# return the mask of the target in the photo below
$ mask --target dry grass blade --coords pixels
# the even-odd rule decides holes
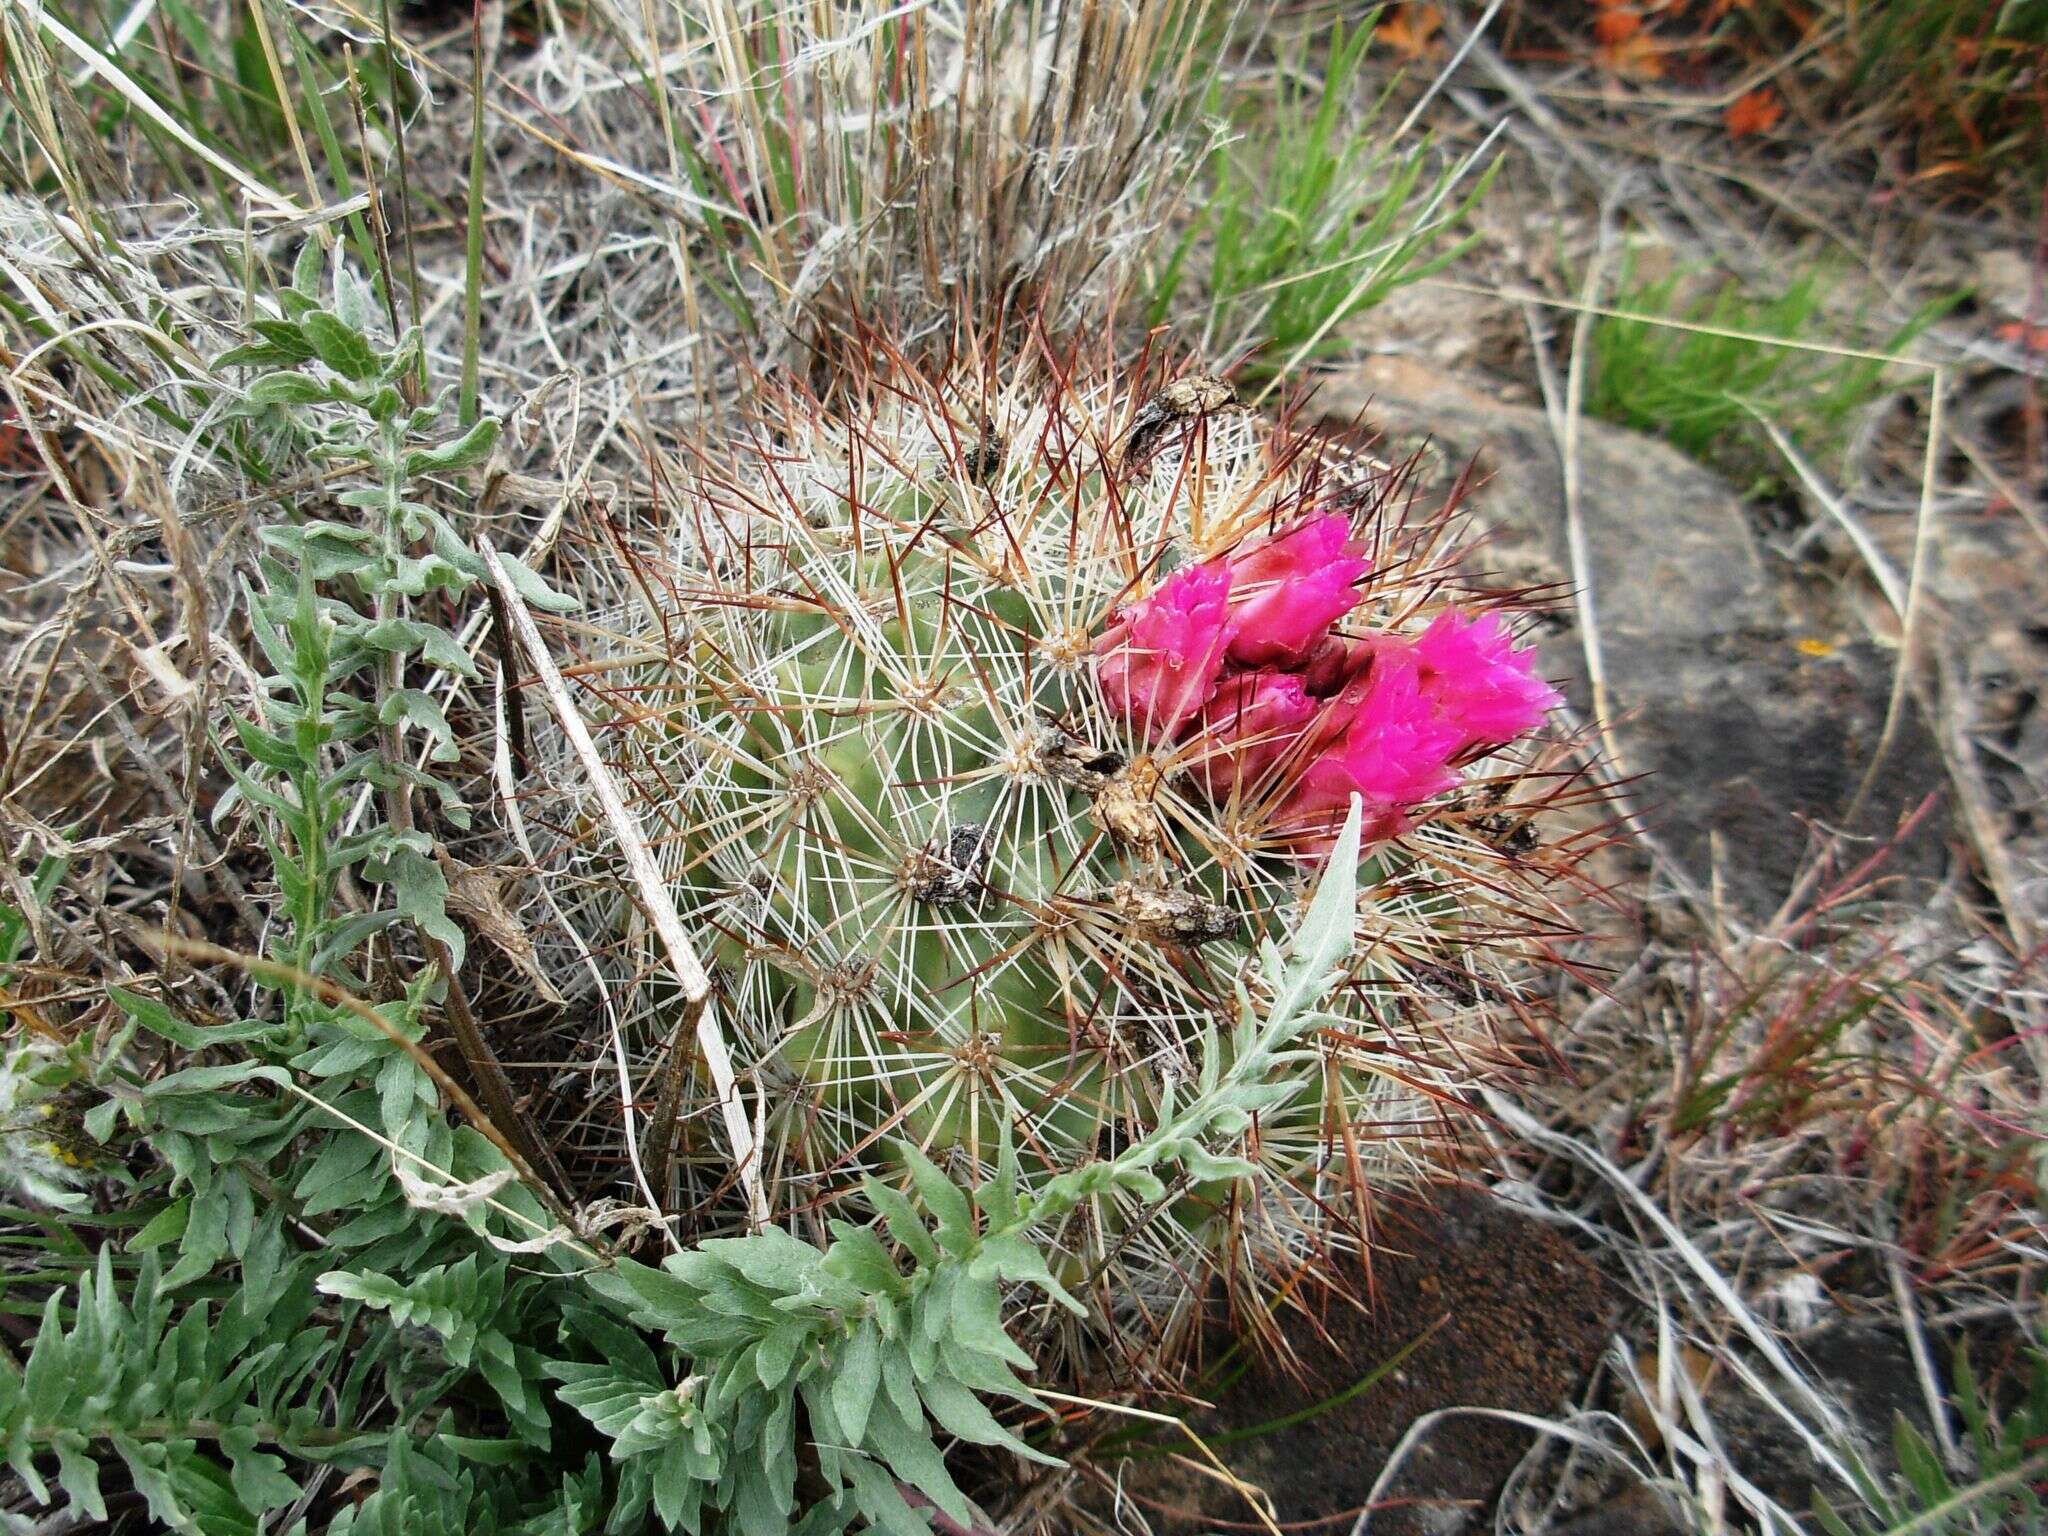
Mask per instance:
[[[1905,584],[1861,522],[1851,512],[1843,499],[1830,488],[1804,453],[1777,424],[1751,406],[1747,409],[1794,471],[1802,485],[1846,533],[1894,612],[1904,619],[1909,596]]]
[[[1489,1110],[1508,1128],[1527,1143],[1592,1170],[1656,1231],[1762,1357],[1821,1428],[1819,1433],[1796,1419],[1790,1423],[1810,1453],[1848,1488],[1859,1484],[1837,1449],[1852,1443],[1839,1409],[1816,1388],[1807,1372],[1798,1365],[1727,1280],[1663,1211],[1647,1198],[1631,1179],[1600,1153],[1546,1127],[1505,1096],[1493,1090],[1483,1090]]]
[[[303,215],[299,205],[197,138],[188,128],[164,110],[150,94],[48,10],[39,6],[31,8],[33,24],[81,62],[84,71],[102,80],[134,110],[200,160],[231,179],[252,198],[273,213],[290,219]]]
[[[1595,724],[1605,757],[1618,778],[1628,773],[1612,730],[1612,704],[1582,507],[1580,442],[1591,308],[1599,293],[1609,245],[1613,204],[1603,208],[1601,241],[1587,275],[1575,325],[1567,377],[1560,393],[1547,349],[1531,317],[1530,332],[1537,356],[1547,413],[1562,465],[1563,513],[1577,619],[1591,690]]]
[[[1937,367],[1932,371],[1920,494],[1914,525],[1913,550],[1901,623],[1900,653],[1880,735],[1869,764],[1845,814],[1853,818],[1872,789],[1879,770],[1896,737],[1902,719],[1923,634],[1927,563],[1932,556],[1937,505],[1934,493],[1944,437],[1944,418],[1948,380],[1946,370]]]
[[[1281,1529],[1274,1521],[1269,1500],[1261,1491],[1233,1473],[1203,1438],[1184,1419],[1119,1403],[1038,1388],[1035,1395],[1054,1401],[1100,1410],[1178,1430],[1197,1449],[1206,1465],[1189,1464],[1198,1474],[1215,1479],[1236,1492],[1243,1498],[1261,1527],[1272,1536],[1281,1536]]]

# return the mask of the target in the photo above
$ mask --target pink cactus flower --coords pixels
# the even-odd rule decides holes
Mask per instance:
[[[1329,513],[1174,574],[1149,596],[1121,611],[1095,646],[1098,682],[1107,708],[1130,723],[1150,746],[1178,745],[1178,761],[1211,800],[1226,801],[1252,788],[1278,797],[1271,826],[1304,856],[1327,849],[1353,793],[1367,803],[1367,840],[1382,841],[1407,829],[1413,808],[1459,783],[1458,760],[1476,748],[1502,746],[1536,727],[1560,697],[1534,674],[1534,653],[1517,650],[1498,616],[1441,613],[1416,640],[1389,633],[1337,634],[1333,626],[1363,601],[1357,585],[1371,567],[1343,514]]]
[[[1458,776],[1448,762],[1463,742],[1464,729],[1441,714],[1437,700],[1422,687],[1420,669],[1412,647],[1393,641],[1377,648],[1370,668],[1322,706],[1324,711],[1308,730],[1307,759],[1297,786],[1279,812],[1278,821],[1314,834],[1334,829],[1355,792],[1365,799],[1368,837],[1378,841],[1403,829],[1405,810],[1457,784]]]
[[[1188,736],[1187,752],[1192,774],[1214,801],[1228,800],[1242,786],[1255,786],[1293,745],[1317,708],[1317,701],[1308,696],[1300,678],[1289,673],[1258,671],[1227,678],[1197,717]]]
[[[1435,696],[1440,713],[1465,733],[1458,750],[1474,745],[1500,746],[1535,728],[1562,698],[1534,674],[1534,651],[1514,651],[1511,638],[1497,615],[1489,614],[1473,619],[1447,611],[1436,618],[1414,646],[1424,688]]]
[[[1292,665],[1301,661],[1326,635],[1331,625],[1362,601],[1356,585],[1371,568],[1344,515],[1330,512],[1227,557],[1232,579],[1232,615],[1236,628],[1227,653],[1233,663],[1249,667]]]
[[[1206,703],[1215,691],[1231,629],[1226,606],[1233,578],[1226,565],[1212,562],[1180,569],[1148,597],[1122,611],[1095,646],[1098,682],[1107,707],[1137,725],[1146,738],[1164,740]]]

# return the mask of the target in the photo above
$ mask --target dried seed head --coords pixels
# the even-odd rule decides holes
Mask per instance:
[[[1116,751],[1096,748],[1057,721],[1046,721],[1032,740],[1032,762],[1035,772],[1091,796],[1100,795],[1112,779],[1126,767],[1126,760]]]
[[[979,896],[988,863],[992,840],[989,827],[972,823],[955,826],[941,847],[936,838],[918,851],[905,878],[914,898],[929,905],[942,906],[972,901]]]
[[[1119,881],[1107,894],[1108,903],[1129,930],[1152,944],[1192,946],[1233,938],[1242,929],[1238,916],[1228,908],[1188,889],[1152,880]]]
[[[1173,427],[1228,409],[1240,409],[1234,387],[1220,379],[1204,374],[1188,374],[1167,384],[1151,396],[1132,421],[1122,443],[1122,469],[1127,475],[1141,470],[1162,445]]]
[[[1158,765],[1150,756],[1141,756],[1111,774],[1093,794],[1094,819],[1115,842],[1134,851],[1147,852],[1158,848],[1163,832],[1155,802],[1162,779]]]

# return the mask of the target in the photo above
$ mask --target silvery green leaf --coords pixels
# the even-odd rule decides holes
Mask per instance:
[[[875,1463],[858,1456],[843,1458],[844,1468],[853,1485],[855,1502],[860,1513],[874,1528],[891,1536],[931,1536],[931,1526],[904,1498],[895,1479]]]
[[[1281,1080],[1267,1083],[1239,1085],[1233,1092],[1233,1104],[1220,1110],[1211,1127],[1219,1134],[1234,1136],[1242,1133],[1248,1126],[1248,1113],[1258,1113],[1286,1103],[1303,1091],[1300,1083]]]
[[[337,259],[333,268],[332,303],[334,316],[343,324],[359,332],[366,332],[375,320],[375,304],[373,292],[350,268],[344,260]]]
[[[1277,975],[1275,998],[1267,1016],[1270,1029],[1283,1035],[1296,1014],[1313,1002],[1348,956],[1353,943],[1356,919],[1356,880],[1362,817],[1362,798],[1353,794],[1341,833],[1318,883],[1316,892],[1290,946],[1290,962],[1283,977]]]
[[[917,1374],[913,1368],[907,1348],[899,1345],[889,1345],[881,1351],[883,1385],[888,1395],[899,1411],[907,1418],[914,1416],[920,1410],[917,1388]]]
[[[903,1282],[886,1248],[870,1229],[835,1220],[829,1223],[834,1239],[824,1258],[825,1269],[857,1286],[865,1293],[901,1294]]]
[[[59,1432],[49,1444],[58,1461],[58,1483],[75,1508],[95,1521],[106,1521],[108,1513],[100,1486],[98,1465],[90,1453],[90,1443],[84,1434],[69,1430]],[[48,1502],[46,1491],[38,1502]],[[20,1461],[27,1462],[25,1454]]]
[[[757,1378],[763,1387],[772,1390],[780,1387],[787,1379],[808,1336],[806,1329],[792,1324],[772,1329],[763,1336],[755,1351],[755,1369]]]
[[[868,1298],[864,1291],[820,1266],[812,1268],[798,1294],[780,1298],[774,1304],[778,1311],[789,1314],[826,1311],[851,1311],[864,1305]]]
[[[944,1264],[934,1271],[934,1277],[921,1298],[915,1314],[917,1335],[935,1341],[945,1335],[957,1292],[968,1283],[967,1271],[962,1267]]]
[[[378,359],[359,329],[326,312],[316,312],[305,317],[300,323],[300,329],[322,363],[335,372],[353,381],[361,382],[377,377]]]
[[[301,1201],[300,1214],[309,1217],[345,1209],[359,1209],[374,1203],[390,1182],[389,1166],[380,1154],[345,1166],[327,1164],[323,1155],[309,1171],[308,1184],[294,1191]],[[342,1144],[341,1137],[330,1139],[329,1148]]]
[[[742,1458],[735,1467],[736,1483],[730,1508],[739,1536],[786,1536],[789,1529],[790,1499],[786,1493],[779,1494],[769,1481],[769,1469],[763,1462]]]
[[[310,361],[317,353],[299,324],[287,319],[256,318],[250,322],[250,329],[260,337],[263,343],[289,355],[293,364]]]
[[[906,1142],[899,1146],[920,1198],[935,1219],[934,1235],[940,1246],[963,1258],[972,1250],[976,1237],[974,1211],[968,1196],[935,1164],[914,1145]]]
[[[245,579],[241,585],[252,633],[266,660],[278,674],[288,673],[297,657],[281,632],[289,617],[283,594],[257,592]]]
[[[391,562],[391,575],[383,587],[393,595],[418,596],[437,589],[459,591],[474,579],[459,566],[435,552],[416,556],[402,556]]]
[[[1195,1183],[1234,1182],[1240,1179],[1256,1177],[1258,1170],[1255,1165],[1239,1157],[1217,1155],[1197,1145],[1191,1145],[1183,1151],[1181,1160],[1186,1176]]]
[[[396,346],[382,362],[379,378],[388,383],[395,382],[420,368],[423,355],[423,343],[418,327],[408,327]],[[418,411],[409,414],[417,417]],[[416,426],[410,430],[420,430]]]
[[[459,971],[465,951],[465,941],[461,930],[445,913],[448,890],[445,877],[437,862],[410,847],[400,846],[366,869],[368,877],[391,886],[397,908],[424,933],[448,947],[452,963]]]
[[[446,519],[423,507],[424,521],[431,534],[434,554],[458,571],[466,581],[489,581],[489,571],[479,555],[467,545]],[[519,571],[526,569],[502,554],[500,558],[505,565],[515,588],[521,591]],[[537,583],[540,579],[527,570],[527,575]],[[535,606],[548,606],[536,601]]]
[[[710,1239],[701,1244],[699,1250],[729,1266],[737,1273],[762,1289],[785,1296],[802,1294],[815,1271],[821,1267],[823,1256],[818,1249],[791,1236],[786,1230],[770,1225],[746,1237]]]
[[[403,398],[397,390],[387,385],[364,384],[356,387],[352,392],[354,398],[365,411],[379,420],[386,420],[403,409]]]
[[[908,1199],[901,1192],[869,1174],[862,1178],[863,1191],[869,1201],[881,1215],[888,1230],[910,1253],[920,1266],[927,1267],[936,1263],[939,1257],[939,1249]]]
[[[430,755],[433,761],[453,761],[459,756],[453,732],[438,701],[431,695],[419,689],[398,688],[386,695],[378,709],[377,720],[380,725],[408,724],[424,730],[435,743]]]
[[[1202,1026],[1197,1046],[1199,1065],[1196,1088],[1198,1095],[1206,1095],[1215,1091],[1221,1072],[1221,1054],[1218,1037],[1213,1024],[1205,1021]]]
[[[276,1024],[254,1021],[203,1026],[190,1023],[160,1001],[119,987],[108,987],[108,996],[129,1020],[189,1051],[261,1038],[277,1029]]]
[[[323,247],[317,239],[308,239],[302,247],[295,260],[291,280],[291,292],[308,300],[317,300],[320,294],[324,257]]]
[[[481,417],[469,430],[450,442],[429,448],[413,450],[405,453],[401,472],[409,478],[432,473],[447,473],[469,468],[486,460],[500,436],[501,424],[496,417]]]
[[[882,1370],[880,1341],[872,1323],[864,1321],[834,1360],[830,1389],[832,1402],[849,1444],[860,1445],[881,1386]]]
[[[376,556],[361,547],[335,524],[323,523],[312,527],[263,529],[259,534],[266,544],[300,564],[315,582],[329,582],[344,576],[353,576],[370,570],[376,565]]]
[[[1292,1091],[1285,1085],[1248,1085],[1234,1103],[1219,1108],[1211,1120],[1210,1129],[1214,1134],[1225,1137],[1241,1136],[1251,1123],[1250,1107],[1254,1095],[1266,1095],[1266,1103],[1273,1102],[1270,1096],[1276,1089],[1283,1098]],[[1262,1103],[1257,1106],[1262,1108],[1266,1105]]]
[[[574,611],[579,605],[576,599],[558,592],[514,555],[500,553],[499,559],[515,589],[529,605],[547,612],[562,613]]]
[[[151,1096],[191,1094],[212,1095],[223,1089],[258,1081],[284,1084],[290,1080],[282,1068],[252,1061],[243,1061],[218,1065],[189,1067],[157,1079],[148,1086]]]
[[[1035,1363],[1009,1336],[1002,1326],[1000,1298],[995,1286],[984,1283],[963,1283],[956,1287],[952,1305],[947,1309],[945,1321],[952,1337],[967,1348],[1003,1361],[1021,1370],[1032,1370]]]
[[[976,1191],[976,1201],[986,1215],[991,1229],[1000,1229],[1011,1225],[1017,1217],[1017,1199],[1021,1178],[1009,1120],[1005,1117],[999,1120],[998,1150],[995,1173]]]
[[[433,1108],[437,1101],[433,1082],[410,1056],[394,1053],[387,1058],[379,1069],[376,1086],[379,1094],[380,1116],[386,1134],[397,1140],[403,1127],[414,1119],[416,1112]]]
[[[954,1484],[935,1445],[921,1423],[911,1423],[898,1415],[893,1405],[885,1399],[874,1403],[864,1440],[898,1476],[924,1494],[948,1517],[964,1525],[974,1520],[973,1507]]]
[[[297,1070],[316,1077],[332,1077],[353,1074],[385,1053],[390,1048],[381,1040],[343,1037],[309,1048],[292,1059],[291,1065]],[[320,1156],[325,1157],[337,1147],[351,1145],[345,1138],[330,1138]]]
[[[993,1274],[1008,1282],[1033,1284],[1062,1307],[1078,1316],[1086,1314],[1084,1306],[1068,1293],[1053,1274],[1042,1251],[1023,1236],[1012,1233],[996,1235],[985,1240],[970,1270],[971,1274]]]
[[[921,1304],[901,1333],[900,1344],[904,1356],[914,1377],[920,1381],[928,1378],[936,1366],[938,1353],[936,1336],[926,1333],[923,1323],[925,1312],[930,1309]]]
[[[636,1418],[646,1397],[661,1389],[658,1383],[637,1379],[607,1364],[545,1361],[542,1368],[550,1376],[564,1383],[555,1395],[579,1413],[614,1441]]]
[[[950,1379],[984,1395],[1008,1398],[1034,1404],[1038,1401],[1026,1385],[1000,1360],[948,1337],[938,1345],[938,1358],[932,1369],[919,1375],[920,1382],[937,1379]]]
[[[758,1443],[765,1480],[785,1512],[789,1506],[797,1469],[793,1429],[796,1401],[795,1394],[784,1393],[777,1397],[767,1412]]]
[[[622,1257],[609,1267],[592,1270],[585,1277],[585,1284],[595,1292],[632,1313],[640,1321],[653,1328],[664,1327],[668,1319],[683,1316],[696,1307],[701,1290],[696,1285],[661,1268],[656,1268]]]
[[[972,1391],[956,1382],[943,1377],[924,1384],[921,1390],[925,1406],[931,1417],[943,1430],[969,1443],[1002,1447],[1023,1458],[1056,1467],[1065,1463],[1031,1447],[998,1423]]]
[[[235,712],[228,717],[244,750],[260,765],[281,773],[291,773],[307,766],[295,744],[248,721]]]
[[[468,653],[450,634],[438,627],[391,616],[357,630],[357,638],[372,649],[390,653],[405,654],[416,651],[433,666],[466,677],[475,677],[476,669]]]
[[[697,1310],[745,1320],[744,1336],[758,1336],[764,1328],[780,1325],[784,1320],[773,1304],[781,1298],[778,1294],[750,1284],[735,1272],[729,1270],[708,1276],[701,1290],[697,1304]]]
[[[260,1514],[289,1505],[301,1496],[301,1488],[284,1470],[286,1464],[281,1457],[259,1449],[255,1429],[244,1424],[224,1428],[218,1440],[223,1452],[229,1457],[231,1482],[237,1496],[249,1511]]]
[[[213,367],[218,368],[249,366],[271,369],[287,369],[295,367],[311,357],[310,348],[303,352],[265,342],[256,342],[232,348],[213,359]]]
[[[190,1443],[174,1446],[159,1442],[138,1440],[125,1432],[108,1435],[108,1442],[126,1464],[135,1490],[142,1494],[151,1516],[169,1530],[196,1530],[200,1527],[181,1494],[179,1472],[197,1459]]]
[[[303,373],[282,371],[263,375],[249,384],[245,397],[251,405],[262,407],[302,405],[329,402],[334,396],[328,385]]]
[[[1162,1180],[1142,1166],[1113,1170],[1111,1177],[1115,1183],[1140,1200],[1149,1204],[1163,1200],[1166,1194],[1166,1186]],[[1112,1165],[1098,1165],[1108,1168]]]
[[[95,1142],[105,1144],[116,1130],[118,1120],[125,1107],[119,1098],[107,1098],[86,1111],[81,1120],[82,1126]]]

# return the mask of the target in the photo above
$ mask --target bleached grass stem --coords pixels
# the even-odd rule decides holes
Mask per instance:
[[[1747,401],[1738,402],[1757,422],[1807,491],[1846,533],[1894,612],[1903,618],[1909,593],[1894,567],[1840,497],[1835,494],[1808,459],[1777,424]]]
[[[1237,1492],[1251,1509],[1262,1528],[1273,1536],[1280,1536],[1280,1528],[1275,1522],[1270,1509],[1270,1502],[1260,1489],[1233,1474],[1207,1442],[1183,1418],[1101,1399],[1082,1397],[1041,1387],[1034,1387],[1035,1395],[1045,1399],[1104,1411],[1141,1420],[1179,1431],[1195,1446],[1207,1464],[1203,1465],[1182,1459],[1182,1464],[1201,1475],[1219,1482]]]
[[[673,1250],[683,1250],[643,1164],[637,1125],[636,1097],[618,1012],[589,947],[561,909],[551,889],[543,881],[542,894],[561,929],[566,932],[592,980],[606,1019],[618,1080],[625,1149],[636,1184],[652,1218]],[[506,723],[504,693],[508,680],[500,675],[494,695],[494,726],[493,773],[499,793],[499,802],[516,843],[530,864],[539,865],[519,807]]]
[[[482,541],[480,552],[490,570],[518,638],[529,657],[553,711],[589,779],[649,915],[667,951],[685,1000],[685,1020],[693,1019],[696,1038],[717,1096],[753,1227],[765,1225],[769,1212],[760,1176],[756,1138],[739,1093],[728,1048],[710,1004],[710,980],[689,939],[647,847],[645,835],[604,762],[523,599],[489,541]],[[670,1050],[680,1047],[680,1026]]]
[[[1886,1269],[1930,1422],[1944,1461],[1951,1471],[1962,1471],[1968,1466],[1948,1413],[1948,1396],[1939,1379],[1923,1322],[1902,1262],[1895,1252],[1886,1256]]]
[[[1393,134],[1393,142],[1405,142],[1430,104],[1459,69],[1504,5],[1506,0],[1490,0],[1488,7],[1470,28],[1450,57],[1436,73],[1430,84],[1405,116]]]

